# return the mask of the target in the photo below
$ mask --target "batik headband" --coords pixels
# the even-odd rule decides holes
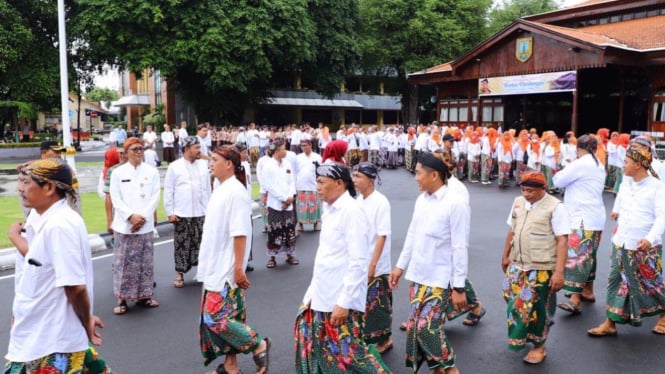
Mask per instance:
[[[200,144],[200,142],[197,137],[193,136],[189,136],[187,137],[186,137],[183,143],[183,149],[191,146]]]
[[[357,172],[361,173],[368,177],[368,178],[376,180],[379,185],[381,184],[381,179],[378,174],[378,168],[373,164],[369,162],[362,162],[354,166],[353,170]]]
[[[627,151],[626,156],[642,166],[644,168],[651,171],[652,156],[651,152],[645,149],[629,148]]]
[[[332,162],[328,162],[323,164],[317,164],[316,169],[316,176],[327,177],[336,180],[341,180],[345,183],[346,188],[352,196],[356,195],[355,187],[354,187],[349,170],[346,166],[340,163]]]
[[[75,181],[70,167],[60,158],[49,158],[45,159],[42,159],[32,162],[21,170],[21,173],[30,177],[36,182],[41,184],[49,182],[53,182],[58,188],[68,193],[73,193],[73,189],[75,188]]]

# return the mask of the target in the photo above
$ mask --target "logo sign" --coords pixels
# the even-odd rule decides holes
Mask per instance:
[[[516,38],[516,44],[515,55],[518,61],[523,63],[527,61],[531,58],[533,50],[533,37],[526,37],[522,38]]]

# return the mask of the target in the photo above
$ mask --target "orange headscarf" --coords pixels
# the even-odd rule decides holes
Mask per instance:
[[[529,134],[527,130],[523,129],[524,130],[521,130],[519,134],[518,141],[520,148],[523,152],[527,151],[528,146],[530,142]]]
[[[535,154],[540,155],[540,139],[538,135],[536,134],[532,134],[531,137],[531,146],[532,150]]]
[[[415,134],[416,130],[414,127],[410,127],[408,130],[408,140],[413,140],[415,138]]]
[[[626,148],[629,146],[630,140],[630,134],[628,133],[623,133],[619,135],[619,139],[618,144],[623,147]]]
[[[501,139],[500,141],[503,148],[503,153],[504,155],[512,152],[512,145],[513,139],[510,132],[505,132],[501,134]]]
[[[610,130],[606,128],[599,128],[597,132],[597,136],[600,138],[596,140],[598,140],[602,141],[602,144],[605,145],[607,144],[610,133]],[[601,144],[601,142],[598,143]]]
[[[480,136],[479,136],[477,131],[471,131],[471,133],[469,139],[469,143],[473,144],[477,144],[480,140]]]
[[[606,151],[604,146],[601,146],[602,142],[602,138],[597,135],[593,135],[591,136],[595,136],[597,141],[599,145],[596,150],[596,155],[598,160],[604,165],[605,165],[607,156]]]
[[[442,142],[441,143],[442,139],[441,134],[439,130],[434,130],[434,132],[432,134],[431,139],[439,146],[441,146]]]
[[[491,152],[493,153],[495,152],[495,148],[496,142],[499,137],[497,130],[493,128],[489,128],[486,135],[488,138],[490,145]]]

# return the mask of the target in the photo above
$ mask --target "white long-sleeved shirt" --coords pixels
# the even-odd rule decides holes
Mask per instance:
[[[382,236],[386,237],[381,255],[377,262],[374,275],[379,276],[391,273],[391,207],[387,198],[381,193],[375,190],[365,199],[360,193],[357,198],[369,221],[370,234],[369,257],[372,258],[375,250],[378,237]]]
[[[318,153],[313,152],[312,151],[308,157],[304,152],[296,156],[295,170],[296,180],[296,191],[316,191],[316,183],[315,162],[322,163],[322,158]]]
[[[303,304],[309,304],[312,310],[331,313],[336,305],[348,309],[364,312],[366,307],[368,269],[370,257],[368,225],[368,221],[365,214],[357,201],[352,198],[349,193],[345,192],[331,205],[324,203],[319,245],[316,254],[312,279],[303,299]]]
[[[470,215],[469,196],[465,186],[458,179],[450,178],[447,183],[432,194],[424,193],[417,198],[412,219],[408,230],[403,249],[396,266],[401,269],[406,269],[405,279],[424,285],[443,288],[454,287],[463,287],[467,276]]]
[[[541,152],[542,156],[541,160],[541,164],[548,167],[552,169],[557,169],[557,164],[555,154],[556,153],[554,148],[548,144],[544,143],[541,143]]]
[[[256,177],[259,184],[260,192],[261,194],[265,193],[264,182],[264,171],[266,163],[273,159],[272,158],[272,157],[267,155],[261,156],[257,162],[256,169]]]
[[[172,148],[174,147],[175,139],[174,133],[171,131],[163,131],[160,136],[163,144],[164,149],[165,148]]]
[[[561,153],[560,157],[561,165],[564,167],[568,165],[572,162],[577,159],[577,146],[573,144],[569,143],[562,143],[561,146]]]
[[[194,162],[190,162],[183,157],[170,164],[167,170],[164,181],[164,206],[167,216],[174,215],[180,217],[201,217],[205,215],[205,211],[211,193],[210,188],[210,175],[208,171],[208,162],[204,160],[194,160]]]
[[[623,163],[619,163],[618,155],[617,153],[619,146],[609,141],[606,146],[607,158],[607,162],[609,166],[619,167],[623,167]]]
[[[414,148],[419,151],[426,151],[428,147],[429,138],[430,138],[429,134],[426,132],[421,132],[417,137]]]
[[[235,254],[234,249],[234,237],[247,237],[245,248],[242,268],[247,267],[251,246],[252,229],[251,216],[251,202],[244,187],[235,177],[231,177],[220,184],[220,188],[216,188],[212,194],[206,210],[206,214],[201,241],[196,279],[203,283],[203,289],[210,291],[221,291],[227,282],[233,288],[238,288],[234,275]]]
[[[508,151],[509,152],[504,152],[504,148],[502,143],[500,141],[497,145],[497,161],[500,162],[511,163],[513,160],[514,154],[513,152],[512,145]]]
[[[605,225],[605,208],[602,196],[603,192],[606,175],[603,164],[599,162],[598,166],[592,155],[586,154],[556,173],[553,177],[553,183],[555,187],[567,189],[563,201],[570,215],[571,228],[576,229],[583,225],[585,230],[602,231]]]
[[[468,142],[467,145],[467,158],[469,162],[475,162],[480,160],[479,157],[481,153],[481,144],[480,142],[474,143]]]
[[[654,246],[662,243],[662,238],[665,227],[665,185],[651,175],[638,182],[631,178],[623,178],[613,210],[618,215],[617,229],[611,241],[618,246],[622,246],[630,250],[635,250],[637,242],[641,239],[646,239]]]
[[[159,173],[156,168],[143,163],[135,167],[128,162],[115,169],[111,175],[110,188],[110,196],[115,210],[112,225],[112,229],[116,232],[124,234],[145,234],[153,231],[154,227],[154,213],[160,198],[160,178]],[[131,233],[131,224],[128,218],[133,214],[139,214],[145,218],[145,223],[139,231]]]
[[[285,158],[280,162],[271,157],[264,165],[262,181],[264,189],[268,194],[267,207],[277,210],[285,210],[292,211],[293,205],[289,205],[286,209],[282,209],[282,203],[290,197],[294,196],[296,192],[294,178],[294,171],[291,163]]]

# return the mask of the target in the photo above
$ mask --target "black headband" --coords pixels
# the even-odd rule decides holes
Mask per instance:
[[[418,156],[418,161],[422,166],[430,168],[438,172],[443,176],[447,176],[449,172],[448,167],[443,161],[443,160],[437,157],[430,153],[425,152]]]
[[[351,196],[355,196],[356,194],[355,188],[353,183],[351,177],[349,170],[346,166],[340,163],[332,162],[328,162],[323,164],[316,164],[316,175],[317,177],[321,176],[330,178],[336,180],[342,180],[344,183]]]

